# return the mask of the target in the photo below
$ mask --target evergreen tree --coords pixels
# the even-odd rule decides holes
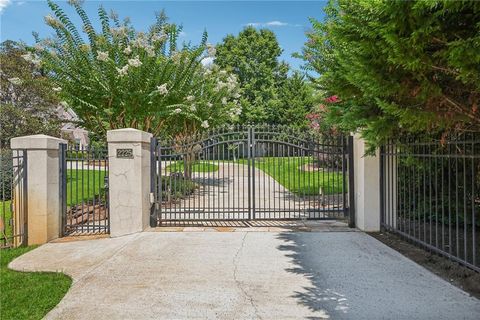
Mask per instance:
[[[480,2],[470,1],[361,1],[333,0],[325,9],[326,19],[322,22],[311,19],[313,30],[307,34],[308,40],[301,55],[307,62],[307,69],[316,71],[320,76],[313,80],[320,89],[325,91],[326,96],[337,95],[338,99],[326,105],[325,120],[345,131],[361,130],[369,142],[376,146],[388,138],[397,136],[403,132],[447,132],[452,129],[473,130],[480,128],[480,115],[478,109],[480,98]]]

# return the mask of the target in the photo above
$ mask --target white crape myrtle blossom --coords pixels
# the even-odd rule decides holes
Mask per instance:
[[[35,65],[35,66],[39,66],[41,64],[41,60],[38,56],[34,55],[30,52],[26,53],[27,54],[22,55],[22,58],[28,62],[29,62]]]
[[[127,35],[127,31],[125,27],[120,27],[116,28],[110,28],[110,31],[114,37],[125,37]]]
[[[54,87],[51,89],[55,92],[59,92],[63,89],[60,87]]]
[[[54,28],[57,28],[62,27],[62,23],[57,19],[52,16],[53,15],[47,14],[49,15],[45,16],[45,21],[47,24],[48,25]]]
[[[224,97],[221,99],[222,104],[225,105],[227,104],[227,99],[228,98]]]
[[[120,77],[124,76],[128,73],[128,69],[129,65],[125,65],[124,67],[120,68],[116,68],[117,71]]]
[[[223,88],[227,87],[227,83],[226,83],[222,81],[218,81],[214,89],[217,93],[218,92]]]
[[[34,57],[31,52],[30,52],[25,53],[27,54],[21,55],[22,58],[28,62],[31,62],[34,58]]]
[[[140,48],[145,48],[149,46],[148,42],[144,33],[140,32],[137,34],[137,38],[131,42],[133,46]]]
[[[154,42],[162,42],[166,40],[168,36],[163,32],[159,33],[161,34],[155,34],[151,37],[151,41]]]
[[[128,46],[122,51],[127,55],[129,55],[132,51],[131,47],[129,46]]]
[[[190,95],[186,97],[186,99],[188,102],[192,102],[195,98],[194,96]]]
[[[39,66],[41,65],[42,60],[40,58],[36,57],[34,57],[31,61],[31,63],[38,67]]]
[[[109,52],[98,51],[97,54],[97,60],[102,61],[108,61],[109,58],[108,53]]]
[[[182,112],[182,109],[178,108],[177,107],[174,111],[174,113],[178,114]]]
[[[209,124],[208,120],[204,120],[201,124],[201,128],[202,127],[206,129],[209,128]]]
[[[235,75],[233,74],[232,74],[228,76],[227,81],[227,88],[231,91],[235,89],[237,85],[237,80]]]
[[[153,46],[148,46],[144,49],[146,50],[148,56],[151,57],[155,57],[155,53],[154,48]]]
[[[229,116],[233,119],[237,117],[241,114],[242,110],[241,106],[237,105],[235,106],[237,107],[232,108],[229,112]]]
[[[195,112],[197,109],[196,105],[194,104],[193,103],[190,107],[190,110],[193,112]]]
[[[136,57],[132,59],[128,59],[128,64],[133,67],[140,67],[142,64],[142,62],[140,61],[138,56],[136,56]]]
[[[207,108],[208,107],[210,108],[214,106],[213,105],[211,102],[208,102],[207,104]]]
[[[49,47],[54,45],[55,43],[53,39],[49,38],[46,38],[41,41],[45,47],[46,46]]]
[[[14,77],[12,78],[8,78],[8,81],[14,85],[21,85],[23,81],[19,78],[18,77]]]
[[[166,95],[168,94],[167,83],[165,83],[159,86],[157,86],[157,91],[162,95]]]
[[[172,60],[176,63],[179,63],[181,59],[182,55],[182,53],[178,51],[174,51],[171,56]]]
[[[207,44],[207,53],[209,57],[214,57],[216,53],[216,48],[211,44]]]

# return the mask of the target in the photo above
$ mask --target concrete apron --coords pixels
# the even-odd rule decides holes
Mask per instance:
[[[47,315],[46,319],[299,319],[303,318],[362,319],[476,319],[480,311],[480,301],[472,297],[369,236],[361,232],[240,232],[145,232],[123,237],[59,243],[48,243],[14,260],[8,267],[16,270],[29,271],[62,271],[73,277],[74,283],[64,299]]]
[[[154,232],[296,232],[300,231],[305,232],[326,232],[330,231],[341,232],[349,232],[358,231],[357,229],[349,228],[346,222],[334,220],[253,220],[248,222],[240,221],[193,221],[177,222],[182,226],[162,226],[154,228],[149,228],[145,231]]]

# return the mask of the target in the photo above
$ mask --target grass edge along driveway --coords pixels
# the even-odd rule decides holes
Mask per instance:
[[[21,272],[8,269],[8,264],[17,257],[35,248],[36,246],[8,249],[0,249],[0,319],[4,320],[37,319],[41,319],[53,308],[60,302],[69,289],[72,283],[72,279],[68,276],[62,273],[46,272]]]

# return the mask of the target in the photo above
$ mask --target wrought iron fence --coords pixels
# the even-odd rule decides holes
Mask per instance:
[[[204,133],[175,140],[167,139],[153,139],[151,148],[152,156],[151,188],[155,204],[152,214],[152,225],[173,225],[202,221],[275,220],[284,219],[349,219],[353,222],[353,214],[350,207],[353,185],[351,171],[352,147],[351,138],[341,135],[325,136],[285,127],[263,125],[249,126],[220,127]]]
[[[443,141],[436,139],[411,139],[390,142],[381,148],[381,224],[384,229],[395,232],[416,243],[430,250],[450,258],[475,270],[480,272],[480,133],[469,133],[458,136],[452,136]]]
[[[79,235],[109,233],[109,219],[108,182],[109,166],[107,149],[80,148],[75,146],[68,146],[63,143],[60,147],[60,199],[62,210],[62,235]]]
[[[26,244],[27,240],[27,170],[27,155],[26,150],[19,150],[1,149],[0,154],[0,183],[1,187],[0,220],[0,231],[1,247],[15,247]]]

